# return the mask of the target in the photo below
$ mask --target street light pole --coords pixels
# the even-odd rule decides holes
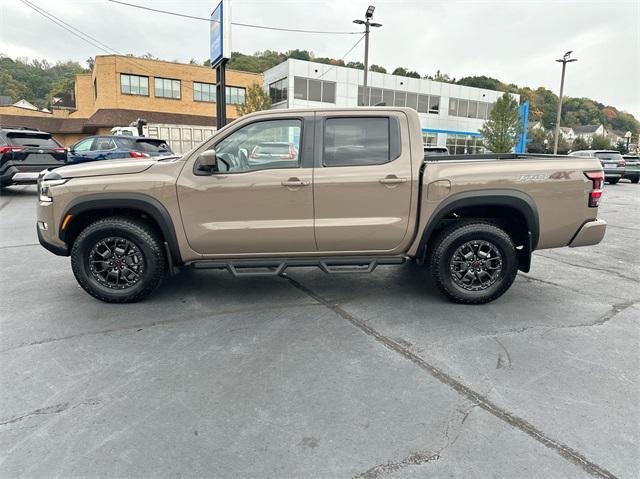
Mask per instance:
[[[569,58],[572,52],[573,51],[569,51],[564,54],[563,58],[555,61],[562,63],[562,69],[560,90],[558,106],[556,123],[555,128],[554,143],[554,147],[553,154],[556,155],[558,147],[560,125],[563,96],[564,83],[566,67],[566,63],[578,61],[575,59],[571,59]]]
[[[381,27],[383,24],[376,23],[372,23],[371,21],[375,7],[372,5],[370,5],[365,13],[365,20],[354,20],[353,23],[365,25],[365,42],[364,65],[364,80],[363,85],[366,90],[367,85],[368,75],[368,62],[369,40],[370,27]]]

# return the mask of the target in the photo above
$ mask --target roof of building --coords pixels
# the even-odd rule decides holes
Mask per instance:
[[[577,126],[573,128],[576,134],[581,134],[594,133],[603,125],[580,125],[582,126]]]
[[[21,99],[13,104],[13,106],[37,111],[38,107],[36,106],[24,99]]]
[[[109,109],[101,109],[89,118],[78,118],[44,117],[0,114],[0,124],[8,124],[34,128],[54,134],[59,133],[65,134],[74,133],[95,133],[98,128],[128,125],[139,118],[143,118],[150,123],[189,125],[202,126],[215,126],[216,122],[215,116],[206,116],[156,112],[137,110]]]
[[[11,96],[4,95],[0,95],[0,106],[8,106],[12,104],[13,102],[13,100]]]

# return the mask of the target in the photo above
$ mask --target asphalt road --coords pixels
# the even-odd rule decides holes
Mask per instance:
[[[491,477],[518,478],[640,477],[640,187],[626,182],[607,187],[600,215],[610,224],[604,242],[596,247],[537,251],[530,274],[520,273],[509,293],[487,306],[451,305],[431,286],[426,272],[412,265],[380,268],[373,275],[326,275],[313,269],[295,270],[286,278],[233,278],[224,272],[186,270],[142,304],[108,306],[90,297],[76,285],[68,259],[54,256],[36,244],[34,187],[14,187],[4,190],[0,199],[0,477],[107,477],[344,478]]]

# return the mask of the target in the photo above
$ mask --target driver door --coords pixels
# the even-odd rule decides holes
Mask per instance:
[[[313,173],[313,115],[284,114],[280,117],[263,120],[253,118],[241,124],[223,138],[207,147],[215,149],[217,158],[217,172],[201,171],[196,157],[188,162],[177,182],[178,198],[187,240],[192,249],[205,256],[282,255],[293,253],[308,253],[316,251],[314,231],[312,177]],[[268,155],[255,153],[268,150]]]

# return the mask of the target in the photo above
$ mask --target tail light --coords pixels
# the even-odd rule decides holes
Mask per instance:
[[[54,148],[53,150],[58,153],[65,153],[67,152],[66,148]]]
[[[0,147],[0,153],[5,154],[11,152],[16,152],[23,151],[23,149],[22,147],[10,146],[4,146]]]
[[[601,169],[600,171],[596,171],[584,172],[585,176],[591,180],[593,184],[593,188],[589,194],[588,207],[598,207],[603,191],[604,173]]]
[[[620,167],[625,167],[626,165],[626,161],[624,160],[620,160],[622,161],[618,161],[617,166]]]
[[[257,159],[258,157],[258,155],[253,151],[249,153],[248,157],[251,159]]]
[[[149,155],[145,153],[137,151],[131,150],[133,151],[129,151],[129,154],[131,158],[145,158],[149,157]]]
[[[279,158],[284,159],[291,160],[295,159],[295,151],[293,146],[289,146],[289,153],[286,155],[281,155],[281,157]]]

